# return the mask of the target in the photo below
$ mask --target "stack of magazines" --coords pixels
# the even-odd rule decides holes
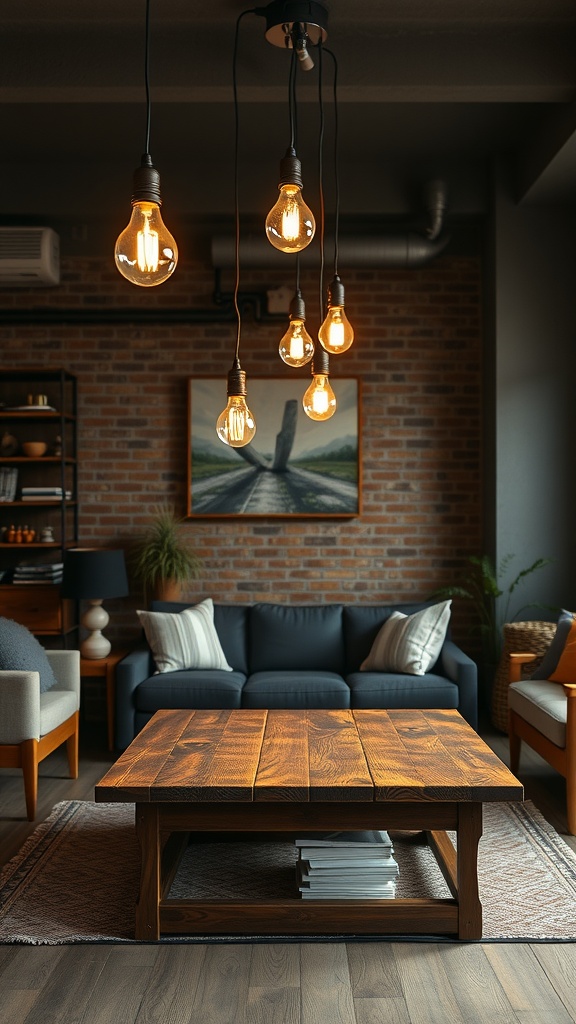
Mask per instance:
[[[53,584],[61,582],[63,570],[63,562],[56,562],[57,563],[31,565],[23,563],[18,565],[14,570],[13,579],[13,584],[37,584],[42,583]]]
[[[386,831],[360,831],[356,832],[339,832],[296,839],[295,843],[299,850],[297,866],[300,893],[303,899],[373,899],[394,898],[399,871],[390,837]]]

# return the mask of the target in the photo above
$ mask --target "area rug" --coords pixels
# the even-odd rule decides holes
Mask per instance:
[[[18,854],[0,873],[0,943],[53,944],[84,942],[128,942],[133,940],[134,906],[138,887],[139,851],[135,833],[133,805],[70,801],[57,804],[49,818],[34,831]],[[485,930],[482,941],[576,941],[576,856],[530,802],[487,805],[484,810],[484,832],[479,849],[479,883]],[[295,894],[295,848],[291,842],[198,842],[188,846],[170,895],[201,898]],[[407,897],[439,897],[450,896],[433,855],[418,834],[393,833],[396,858],[401,869],[397,895]],[[160,941],[260,941],[249,936],[194,936]],[[276,936],[259,939],[281,941],[354,940],[348,936]],[[401,936],[357,937],[363,941],[373,938],[406,941]]]

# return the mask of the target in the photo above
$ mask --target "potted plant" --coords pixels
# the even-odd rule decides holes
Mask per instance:
[[[506,622],[513,621],[525,609],[531,607],[543,607],[532,604],[523,606],[511,613],[510,607],[512,596],[526,577],[550,563],[550,559],[540,558],[527,568],[520,571],[506,587],[502,582],[515,555],[508,554],[501,561],[497,568],[489,555],[471,556],[467,558],[469,569],[459,584],[442,588],[434,594],[435,598],[459,597],[472,602],[476,615],[476,627],[481,635],[483,660],[488,672],[499,663],[502,647],[503,626]]]
[[[181,528],[184,520],[176,516],[174,510],[169,507],[161,507],[153,518],[141,537],[134,545],[131,562],[135,577],[142,583],[145,591],[160,600],[176,600],[180,598],[182,586],[190,580],[198,577],[202,564],[188,541],[183,537]]]

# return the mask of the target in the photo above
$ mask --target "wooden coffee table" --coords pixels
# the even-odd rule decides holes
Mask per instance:
[[[135,938],[155,941],[163,934],[446,934],[469,940],[482,937],[482,910],[478,892],[477,861],[483,802],[523,800],[523,787],[457,712],[450,710],[302,710],[159,710],[96,787],[96,801],[135,802],[137,832],[142,854],[140,890],[136,909]],[[343,900],[300,900],[295,880],[294,898],[242,899],[209,901],[167,898],[189,832],[294,832],[308,830],[424,830],[452,896],[443,899]],[[447,833],[447,829],[457,832],[457,853]]]

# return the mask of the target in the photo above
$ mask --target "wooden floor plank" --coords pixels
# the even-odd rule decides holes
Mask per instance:
[[[301,969],[302,987],[302,1024],[323,1024],[328,1021],[332,1024],[356,1024],[351,982],[346,949],[344,944],[320,943],[302,947]]]
[[[352,989],[354,998],[379,998],[398,997],[402,995],[402,987],[397,965],[393,955],[391,943],[356,942],[348,945],[348,958]]]
[[[300,946],[296,944],[255,945],[252,956],[246,1013],[246,1024],[300,1024],[301,1019],[300,1000]]]
[[[485,953],[517,1017],[520,1024],[573,1024],[574,1017],[566,1009],[554,986],[550,984],[544,971],[539,969],[539,962],[532,948],[527,944],[511,944],[503,943],[486,945]]]
[[[364,997],[354,999],[354,1007],[357,1024],[411,1024],[411,1018],[405,1001],[402,997],[376,998]]]
[[[404,998],[409,1012],[411,1024],[469,1024],[467,1018],[461,1013],[438,948],[436,946],[423,943],[399,943],[393,945],[393,953],[401,981]]]
[[[193,1002],[190,1007],[190,1021],[208,1024],[246,1024],[246,1010],[252,948],[249,944],[231,944],[224,946],[208,946],[206,949],[202,972]]]
[[[572,1019],[576,1021],[576,944],[543,944],[532,944],[532,951],[539,963],[547,979],[548,983],[552,985]]]
[[[158,1024],[158,1022],[170,1022],[170,1024],[189,1024],[191,1006],[195,998],[203,969],[206,947],[201,945],[177,945],[173,946],[155,947],[157,955],[149,973],[134,1024]]]
[[[455,944],[438,948],[438,953],[451,987],[461,1016],[469,1024],[516,1024],[518,1019],[503,989],[486,956],[482,947],[469,944]]]
[[[84,1012],[112,951],[112,946],[85,946],[79,945],[64,947],[61,958],[50,971],[42,988],[26,1019],[26,1024],[59,1024],[64,1021],[68,1024],[80,1024],[84,1019]],[[36,950],[31,951],[32,957]]]

